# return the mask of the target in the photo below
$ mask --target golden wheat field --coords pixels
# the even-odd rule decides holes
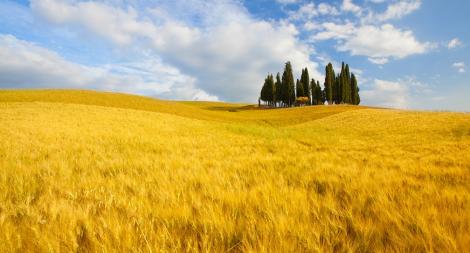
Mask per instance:
[[[406,111],[352,106],[318,106],[287,109],[261,110],[242,104],[164,101],[122,94],[63,90],[0,91],[0,252],[383,252],[470,252],[470,115],[462,113]]]

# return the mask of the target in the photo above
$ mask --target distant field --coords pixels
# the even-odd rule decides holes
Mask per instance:
[[[367,108],[359,106],[322,106],[258,111],[246,104],[165,101],[130,95],[86,91],[38,90],[34,91],[0,91],[0,252],[61,252],[80,251],[115,252],[446,252],[469,252],[470,238],[470,115],[462,113],[439,113]]]

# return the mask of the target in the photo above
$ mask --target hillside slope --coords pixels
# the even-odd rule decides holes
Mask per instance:
[[[164,101],[130,95],[84,91],[0,91],[0,248],[1,252],[26,251],[121,251],[125,252],[190,251],[216,252],[237,251],[262,252],[340,252],[349,251],[466,252],[470,243],[470,115],[459,113],[438,113],[377,109],[349,106],[325,106],[270,110],[251,110],[243,105]]]
[[[165,113],[192,118],[223,122],[251,122],[284,125],[295,124],[320,118],[350,110],[361,109],[365,107],[347,106],[339,106],[332,108],[325,108],[319,107],[314,110],[309,110],[312,108],[293,108],[282,110],[252,110],[244,104],[235,104],[215,102],[200,102],[168,101],[139,96],[124,94],[105,92],[101,92],[82,90],[5,90],[0,92],[0,102],[43,102],[66,103],[103,106],[108,107],[140,110],[147,111]]]

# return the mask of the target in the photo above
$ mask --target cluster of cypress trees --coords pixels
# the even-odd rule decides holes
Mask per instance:
[[[345,65],[343,61],[340,74],[335,76],[334,70],[332,65],[330,62],[326,67],[326,72],[324,85],[325,87],[325,100],[330,104],[342,104],[342,103],[358,105],[360,102],[359,89],[355,75],[350,73],[348,64]]]
[[[276,107],[290,107],[304,103],[310,105],[321,105],[327,102],[330,104],[350,104],[357,105],[360,103],[359,88],[357,84],[357,80],[354,74],[350,73],[348,64],[342,63],[341,74],[335,75],[332,64],[329,62],[325,69],[326,72],[323,91],[318,80],[310,79],[307,68],[302,69],[301,78],[294,83],[294,78],[291,63],[287,61],[281,78],[280,73],[277,73],[275,81],[272,74],[268,75],[261,90],[260,99],[268,105]]]

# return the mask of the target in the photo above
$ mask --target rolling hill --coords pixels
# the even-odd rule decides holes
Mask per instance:
[[[260,110],[245,104],[167,101],[132,95],[87,91],[61,90],[0,90],[0,235],[0,252],[95,251],[152,252],[387,252],[466,252],[470,243],[470,114],[449,112],[424,112],[349,106],[321,106],[268,110]]]

